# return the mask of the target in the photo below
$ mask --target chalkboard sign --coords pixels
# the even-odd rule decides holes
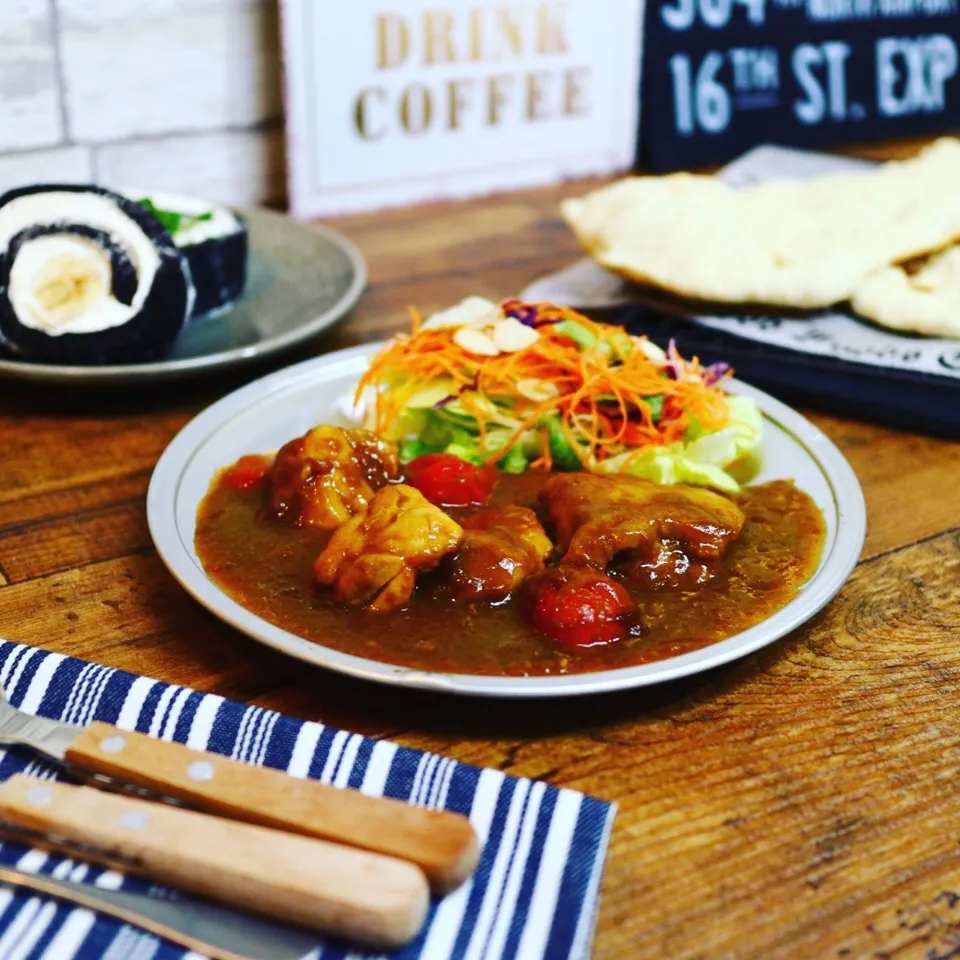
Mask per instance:
[[[640,162],[647,169],[662,171],[722,163],[763,142],[814,148],[960,130],[960,0],[647,0],[643,66]]]

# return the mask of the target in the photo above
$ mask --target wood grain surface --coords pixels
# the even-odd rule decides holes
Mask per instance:
[[[194,603],[170,577],[151,548],[143,504],[151,469],[165,446],[195,413],[233,388],[286,363],[338,347],[374,340],[404,327],[408,304],[430,312],[470,293],[502,298],[580,255],[557,213],[558,200],[590,186],[584,182],[492,198],[345,218],[334,223],[361,247],[369,262],[371,287],[347,323],[307,347],[265,366],[169,387],[84,391],[6,383],[0,391],[3,456],[0,462],[0,635],[211,692],[592,793],[620,804],[603,884],[594,955],[599,960],[661,958],[864,958],[944,960],[960,954],[960,444],[805,410],[843,450],[859,476],[867,496],[870,528],[861,564],[837,599],[810,624],[763,652],[703,676],[653,689],[553,703],[491,703],[370,686],[289,660],[226,627]],[[910,143],[859,151],[874,156],[906,156],[918,145]]]

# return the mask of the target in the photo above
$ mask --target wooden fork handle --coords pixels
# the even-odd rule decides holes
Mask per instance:
[[[231,906],[262,914],[321,933],[330,934],[378,947],[396,948],[411,939],[421,929],[429,902],[428,884],[419,869],[408,863],[380,855],[166,805],[18,774],[0,786],[0,816],[8,821],[74,843],[84,844],[94,862],[102,852],[105,862],[125,861],[130,871]]]
[[[364,849],[406,860],[422,869],[435,893],[449,893],[474,871],[479,858],[479,846],[473,827],[465,816],[443,811],[433,811],[388,798],[371,797],[354,791],[294,778],[280,771],[255,766],[96,722],[84,730],[67,750],[66,760],[85,769],[143,786],[182,800],[211,813]]]

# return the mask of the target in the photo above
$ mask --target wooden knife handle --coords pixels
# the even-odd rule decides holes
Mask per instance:
[[[18,774],[0,786],[0,817],[15,824],[96,848],[106,862],[127,861],[127,870],[205,897],[313,930],[381,948],[395,948],[409,941],[422,928],[429,902],[429,888],[421,871],[411,864],[385,856],[171,806]],[[102,859],[91,849],[90,860]]]
[[[479,846],[474,829],[465,815],[429,810],[392,799],[367,796],[358,792],[295,778],[283,772],[256,766],[94,722],[81,733],[65,753],[68,763],[146,787],[190,803],[208,812],[390,855],[417,865],[426,875],[434,892],[443,894],[455,888],[473,872],[479,860]]]

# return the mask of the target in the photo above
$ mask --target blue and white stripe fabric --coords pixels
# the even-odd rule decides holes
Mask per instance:
[[[455,893],[433,904],[428,924],[415,942],[389,956],[398,960],[576,960],[589,956],[601,874],[614,813],[613,805],[582,794],[379,741],[23,645],[2,641],[0,645],[0,684],[11,703],[26,711],[82,725],[97,720],[329,783],[468,814],[485,846],[476,875]],[[0,960],[200,960],[197,955],[105,917],[0,886]],[[151,890],[149,883],[6,842],[0,849],[0,862],[26,870],[133,890]],[[20,751],[0,752],[0,781],[19,771],[51,777],[55,771]],[[331,941],[317,956],[317,960],[367,960],[373,956]]]

